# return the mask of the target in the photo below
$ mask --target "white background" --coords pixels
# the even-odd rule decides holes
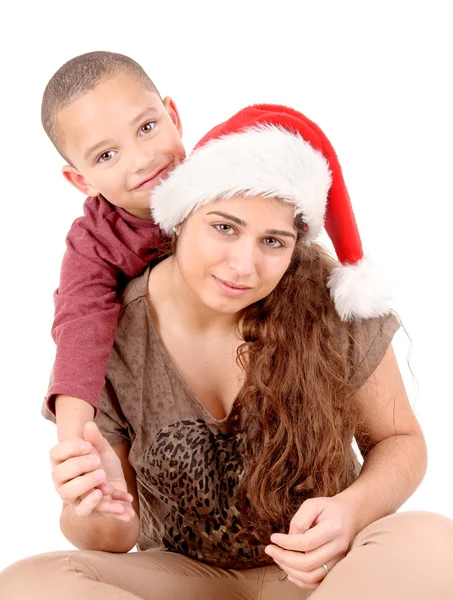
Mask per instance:
[[[185,127],[184,140],[189,150],[207,129],[249,103],[274,102],[295,106],[323,128],[337,150],[353,202],[364,245],[382,260],[396,281],[397,308],[413,343],[400,331],[394,343],[412,403],[426,435],[431,460],[425,481],[403,508],[437,511],[453,518],[451,479],[453,398],[452,389],[451,341],[453,332],[450,295],[451,283],[452,191],[452,39],[446,2],[427,1],[333,2],[295,0],[223,2],[123,2],[26,3],[18,1],[2,8],[1,61],[1,265],[1,333],[2,429],[0,515],[0,568],[26,555],[71,547],[58,530],[60,504],[51,482],[47,453],[56,440],[54,426],[39,416],[55,351],[50,333],[53,311],[52,291],[57,287],[65,234],[81,210],[84,197],[64,181],[60,173],[62,162],[40,127],[40,97],[49,78],[66,60],[84,52],[101,49],[129,54],[146,68],[163,95],[171,95],[178,105]]]

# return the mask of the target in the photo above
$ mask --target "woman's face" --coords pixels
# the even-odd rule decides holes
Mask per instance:
[[[294,207],[272,198],[242,195],[209,203],[191,214],[181,228],[178,239],[176,257],[179,268],[185,283],[196,297],[207,307],[215,311],[225,313],[235,313],[247,306],[267,296],[277,285],[290,263],[297,237],[294,221]]]

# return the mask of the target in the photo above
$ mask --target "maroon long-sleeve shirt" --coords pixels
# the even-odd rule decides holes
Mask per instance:
[[[111,204],[100,196],[87,198],[84,204],[84,216],[77,219],[73,224],[66,239],[67,248],[62,263],[59,287],[54,294],[55,312],[52,334],[57,347],[51,385],[48,391],[47,405],[53,413],[55,394],[64,394],[81,398],[97,408],[104,383],[108,357],[113,345],[120,308],[117,298],[118,288],[129,278],[136,277],[156,256],[167,240],[154,222],[140,219]]]

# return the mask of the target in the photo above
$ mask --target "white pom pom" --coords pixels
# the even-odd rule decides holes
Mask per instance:
[[[392,297],[389,290],[389,283],[374,262],[368,257],[364,257],[358,263],[341,265],[333,269],[327,284],[338,313],[343,321],[350,321],[378,317],[391,312],[391,306]]]

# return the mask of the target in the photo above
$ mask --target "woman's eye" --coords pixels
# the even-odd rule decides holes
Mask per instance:
[[[284,247],[284,246],[281,241],[275,238],[269,237],[268,238],[264,238],[264,244],[269,247],[275,248],[279,248]]]
[[[107,162],[113,158],[114,152],[115,151],[107,151],[103,153],[98,157],[97,162],[101,162],[102,163]]]
[[[223,234],[229,235],[233,235],[235,232],[234,228],[232,226],[225,224],[216,224],[214,226],[216,230]]]
[[[141,133],[146,134],[150,132],[154,129],[155,123],[154,121],[150,121],[146,123],[140,128]]]

